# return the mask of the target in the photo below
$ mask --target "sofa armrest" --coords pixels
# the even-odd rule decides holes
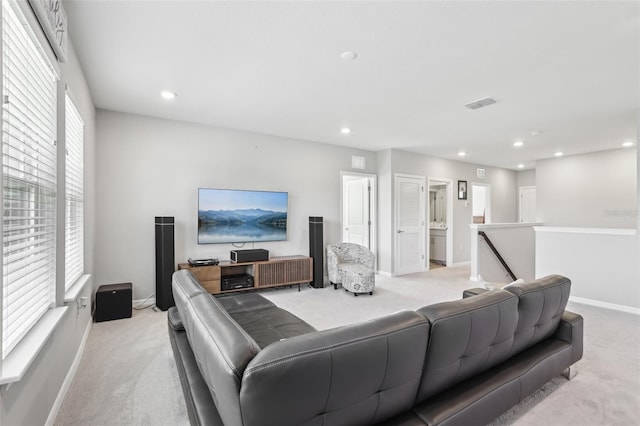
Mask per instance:
[[[573,347],[573,351],[572,362],[574,363],[581,359],[583,354],[583,317],[580,315],[566,310],[563,314],[554,336],[555,337],[568,343]]]
[[[463,291],[463,298],[466,298],[482,294],[488,291],[487,289],[479,287],[468,289],[467,289]]]

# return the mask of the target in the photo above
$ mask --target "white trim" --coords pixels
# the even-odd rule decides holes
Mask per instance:
[[[627,235],[632,236],[636,235],[636,229],[614,228],[591,228],[569,227],[556,227],[546,226],[538,227],[534,227],[534,231],[538,232],[569,233],[592,234],[622,235]]]
[[[599,301],[580,297],[570,296],[569,301],[572,302],[614,310],[633,314],[640,315],[640,308],[636,308],[628,306]]]
[[[73,362],[67,374],[52,408],[44,425],[49,426],[53,424],[58,414],[60,408],[75,376],[85,349],[86,343],[92,327],[92,322],[90,316],[82,339]]]
[[[91,278],[91,274],[83,274],[65,293],[64,302],[67,303],[74,301],[82,291]]]
[[[463,266],[470,265],[471,261],[469,260],[467,261],[457,262],[452,265],[454,267],[459,266]]]
[[[45,314],[38,322],[13,350],[2,363],[2,369],[0,375],[0,385],[6,385],[15,382],[20,381],[47,341],[68,309],[68,307],[58,307],[53,309],[49,309]]]
[[[379,270],[375,273],[378,275],[388,277],[393,277],[393,275],[389,272]]]
[[[470,228],[473,229],[483,230],[481,229],[505,228],[529,227],[539,226],[540,227],[544,224],[541,222],[536,222],[534,223],[506,223],[484,224],[470,224]]]

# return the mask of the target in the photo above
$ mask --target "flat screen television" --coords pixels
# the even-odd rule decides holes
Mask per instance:
[[[199,188],[198,193],[198,244],[234,243],[274,241],[283,241],[287,239],[287,226],[288,192],[237,190]]]

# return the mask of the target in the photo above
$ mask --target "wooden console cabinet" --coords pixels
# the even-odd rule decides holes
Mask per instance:
[[[285,256],[273,257],[267,261],[239,263],[232,263],[228,261],[224,261],[217,265],[193,267],[187,263],[180,263],[177,270],[189,269],[200,283],[209,293],[214,294],[282,286],[288,286],[298,284],[313,282],[312,269],[312,257],[301,256]],[[254,287],[221,291],[221,281],[224,276],[240,274],[248,273],[254,277]]]

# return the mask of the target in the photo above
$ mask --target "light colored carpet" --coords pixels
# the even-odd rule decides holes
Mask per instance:
[[[167,313],[149,309],[141,311],[133,311],[133,318],[97,323],[93,323],[80,364],[55,421],[56,425],[100,426],[113,425],[189,425],[186,408],[175,363],[170,345],[167,328]]]
[[[166,312],[134,311],[134,318],[94,324],[79,369],[62,406],[55,423],[59,425],[187,425],[188,421],[182,393],[166,330]],[[559,376],[495,421],[491,425],[638,425],[640,417],[640,316],[577,304],[570,304],[569,309],[585,317],[585,355],[578,365],[578,374],[571,382]],[[373,318],[404,309],[414,309],[436,302],[459,299],[464,289],[474,287],[475,283],[468,281],[469,266],[434,269],[428,272],[393,278],[377,276],[375,294],[355,297],[341,289],[335,291],[332,286],[321,289],[304,288],[299,292],[294,288],[277,289],[260,293],[278,305],[302,318],[318,329],[325,329]]]

